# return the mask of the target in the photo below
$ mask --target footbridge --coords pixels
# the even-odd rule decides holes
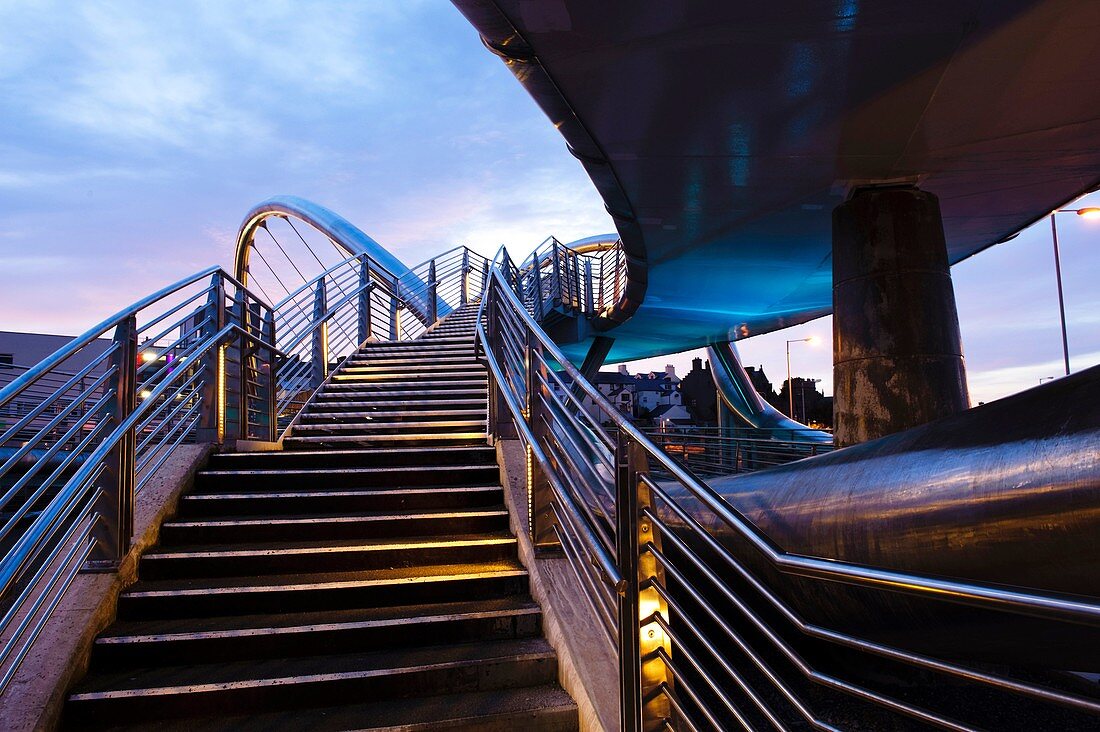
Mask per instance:
[[[3,697],[25,692],[42,644],[56,643],[90,577],[123,577],[66,673],[54,674],[66,701],[52,719],[67,727],[342,728],[433,724],[484,729],[606,727],[687,729],[1006,728],[1023,719],[1036,728],[1090,729],[1100,711],[1094,680],[1100,611],[1095,595],[1096,398],[1100,375],[1094,370],[891,437],[824,454],[816,442],[749,439],[718,450],[726,465],[701,478],[609,404],[553,338],[625,297],[623,257],[616,244],[567,247],[551,240],[519,265],[502,249],[491,262],[461,246],[410,269],[337,214],[299,199],[282,196],[257,206],[242,223],[234,274],[213,267],[164,288],[95,326],[0,391],[0,406],[36,394],[36,405],[4,430]],[[194,460],[194,474],[150,538],[135,527],[164,467],[205,443],[221,447]],[[780,466],[760,471],[748,458],[763,440]],[[554,593],[538,568],[546,561],[570,570]],[[111,344],[78,370],[73,358],[105,337]],[[601,424],[582,404],[600,404],[611,420]],[[618,680],[600,694],[592,674]],[[270,287],[289,290],[272,303]]]
[[[293,196],[270,198],[243,216],[232,269],[211,266],[121,309],[0,388],[0,728],[639,730],[1095,729],[1100,718],[1100,510],[1100,366],[971,410],[948,268],[1095,186],[1100,138],[1086,58],[1097,9],[1083,2],[933,3],[658,4],[635,8],[568,1],[456,0],[456,4],[547,112],[602,194],[618,231],[567,244],[550,237],[527,255],[500,249],[491,260],[460,245],[410,268],[338,213]],[[590,381],[602,362],[709,346],[720,395],[748,432],[701,441],[705,465],[628,420]],[[836,323],[837,445],[766,408],[741,370],[734,341],[831,312]]]

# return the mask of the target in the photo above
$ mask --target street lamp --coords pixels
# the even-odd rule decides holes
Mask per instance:
[[[1063,350],[1065,374],[1070,375],[1070,368],[1067,332],[1060,261],[1059,243],[1056,222],[1056,213],[1075,213],[1079,216],[1090,219],[1100,218],[1100,207],[1085,207],[1078,209],[1059,209],[1052,212],[1050,216],[1058,297]]]
[[[812,345],[816,344],[819,339],[815,336],[811,336],[806,338],[789,340],[786,341],[787,379],[789,402],[788,416],[793,420],[793,386],[791,376],[790,345],[792,343],[806,342]]]

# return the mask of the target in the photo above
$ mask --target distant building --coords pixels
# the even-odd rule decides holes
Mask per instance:
[[[13,372],[21,373],[25,368],[35,365],[71,341],[74,336],[22,332],[0,331],[0,386],[14,379]],[[76,371],[97,358],[112,344],[109,339],[100,339],[88,345],[64,364],[66,371]]]
[[[833,424],[832,413],[833,399],[817,390],[817,385],[820,380],[797,377],[792,377],[793,403],[793,412],[792,418],[804,423],[825,428],[831,428]],[[777,408],[786,414],[791,407],[791,400],[788,394],[788,385],[785,381],[779,396]]]
[[[681,402],[689,413],[694,423],[701,426],[711,426],[717,424],[717,393],[711,372],[709,362],[697,357],[692,360],[692,368],[683,378],[680,384]]]
[[[17,444],[51,422],[63,410],[67,403],[64,399],[56,401],[47,411],[31,416],[46,397],[69,382],[71,377],[101,357],[111,344],[111,340],[99,339],[89,344],[59,365],[59,367],[21,392],[19,397],[0,406],[0,434],[15,424],[24,424],[5,445]],[[6,386],[72,340],[73,336],[7,331],[0,331],[0,388]],[[107,367],[107,363],[98,363],[70,388],[69,394],[77,394],[92,386]],[[66,418],[55,429],[60,432],[67,428],[71,419],[80,416],[79,413]]]
[[[633,377],[615,372],[601,372],[594,377],[592,383],[604,398],[612,404],[618,412],[628,417],[633,417],[634,405]],[[610,420],[611,416],[588,395],[584,394],[580,396],[581,405],[592,418],[601,424]],[[564,391],[554,383],[554,389],[559,399],[566,401]],[[565,374],[560,375],[567,387],[572,384],[572,379]]]
[[[675,366],[667,365],[664,372],[651,372],[647,374],[640,374],[635,377],[634,391],[635,395],[635,417],[641,419],[655,419],[654,414],[660,407],[680,407],[681,409],[673,412],[674,416],[665,416],[664,419],[690,420],[690,416],[686,409],[682,409],[682,398],[679,388],[680,380],[675,373]],[[668,415],[670,410],[661,410],[661,415]],[[626,370],[624,366],[620,368],[620,373]]]
[[[770,403],[774,403],[777,396],[774,391],[772,382],[769,381],[761,366],[757,367],[751,366],[744,368],[754,388],[764,399]]]

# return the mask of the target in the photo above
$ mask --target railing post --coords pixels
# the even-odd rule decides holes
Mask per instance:
[[[263,322],[262,338],[271,345],[267,353],[267,364],[268,368],[266,412],[268,421],[268,440],[273,442],[278,439],[278,357],[275,350],[276,340],[275,315],[274,310],[268,309]]]
[[[527,450],[529,525],[533,544],[536,550],[546,550],[560,547],[560,543],[553,528],[557,522],[552,506],[553,492],[546,475],[535,459],[533,451],[529,446]],[[524,352],[527,402],[526,407],[528,423],[536,440],[541,444],[547,429],[544,417],[545,404],[542,392],[543,382],[547,382],[546,364],[542,357],[541,346],[532,333],[528,332]]]
[[[503,397],[502,391],[508,385],[499,383],[490,370],[488,388],[488,424],[493,444],[502,439],[516,439],[518,434],[512,421],[510,411]],[[503,366],[505,353],[501,341],[499,320],[501,316],[495,282],[485,289],[485,311],[487,315],[486,330],[487,342],[484,346],[487,352],[491,352],[497,363]],[[506,375],[507,370],[503,369]]]
[[[438,313],[437,308],[437,300],[436,295],[438,286],[435,261],[434,259],[429,262],[427,297],[427,319],[433,324],[436,322]]]
[[[92,511],[99,514],[99,519],[93,531],[96,543],[85,566],[87,571],[115,571],[128,551],[133,531],[133,504],[135,485],[135,459],[136,439],[131,427],[104,458],[104,469],[94,483],[93,490],[102,491]],[[136,315],[131,315],[117,325],[113,339],[117,349],[111,357],[111,365],[116,371],[109,381],[110,397],[102,412],[103,416],[109,423],[105,430],[108,435],[127,419],[136,407],[136,372],[138,352]]]
[[[248,414],[249,362],[254,352],[251,346],[248,336],[252,334],[251,325],[251,315],[247,300],[247,293],[243,290],[238,290],[235,294],[233,309],[233,316],[241,329],[234,341],[237,345],[238,364],[235,380],[237,397],[236,401],[237,415],[237,429],[235,435],[237,439],[248,439]]]
[[[221,387],[224,382],[224,346],[218,343],[204,355],[200,368],[204,371],[202,380],[203,386],[200,425],[196,438],[201,442],[221,443],[224,438],[224,396]],[[207,303],[200,315],[205,322],[197,337],[199,343],[204,342],[224,328],[226,317],[224,304],[225,300],[225,282],[220,272],[214,275]]]
[[[358,305],[358,334],[359,345],[365,342],[372,336],[371,301],[370,303],[372,286],[369,259],[365,258],[360,262]]]
[[[400,309],[396,293],[397,291],[395,282],[394,294],[391,295],[390,304],[389,341],[394,342],[398,341],[399,331]]]
[[[551,287],[555,300],[564,306],[565,299],[562,293],[561,270],[562,264],[558,241],[555,239],[552,243],[552,252]]]
[[[461,278],[460,291],[460,304],[467,304],[469,300],[469,292],[468,294],[470,269],[469,256],[469,250],[464,248],[462,254]]]
[[[653,619],[659,613],[666,621],[669,617],[666,605],[652,585],[656,582],[662,583],[662,574],[654,556],[647,550],[650,544],[661,548],[656,528],[642,511],[652,507],[650,491],[640,477],[648,472],[647,457],[643,448],[621,429],[617,437],[616,462],[616,534],[619,569],[627,583],[626,592],[619,597],[619,624],[620,726],[623,732],[657,728],[661,721],[669,718],[670,706],[665,695],[659,693],[662,686],[671,686],[671,675],[658,652],[670,653],[670,642],[661,626]]]
[[[325,283],[325,278],[321,278],[317,283],[314,300],[313,321],[321,324],[314,329],[312,339],[312,349],[311,356],[312,374],[311,381],[314,388],[318,387],[327,378],[328,358],[328,342],[327,323],[325,316],[327,309],[327,299]]]
[[[533,252],[533,268],[534,290],[535,295],[533,306],[533,314],[537,322],[542,320],[543,314],[542,286],[541,279],[541,264],[538,252]]]
[[[484,259],[482,266],[482,275],[481,288],[483,292],[488,285],[489,281],[490,264],[488,259]]]
[[[592,264],[590,258],[585,258],[585,308],[588,315],[594,314],[593,289],[593,279]]]

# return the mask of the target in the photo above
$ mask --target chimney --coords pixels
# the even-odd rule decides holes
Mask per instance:
[[[665,374],[671,377],[675,378],[676,376],[675,369],[674,365],[670,364],[666,364],[665,370]]]
[[[618,367],[618,373],[625,376],[629,376],[626,364],[620,364]]]

